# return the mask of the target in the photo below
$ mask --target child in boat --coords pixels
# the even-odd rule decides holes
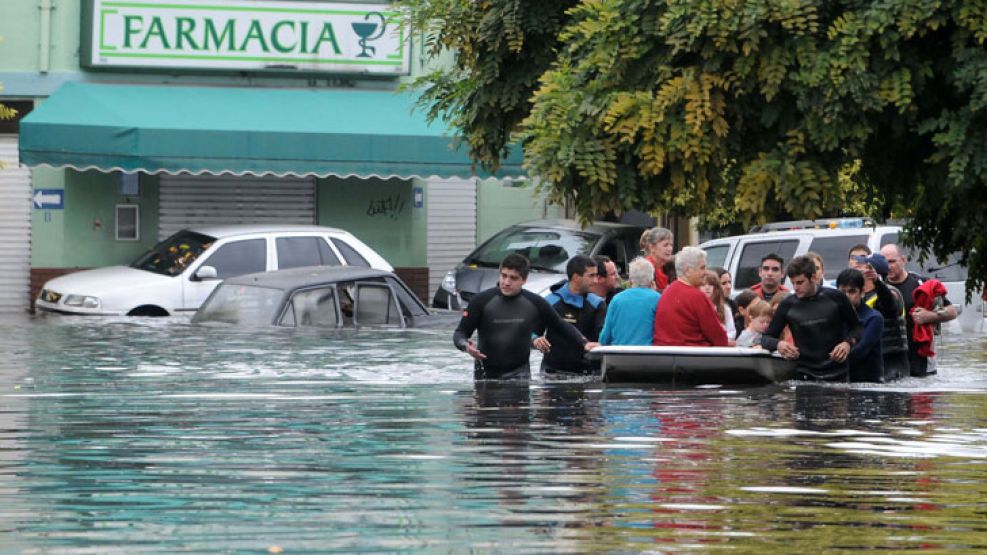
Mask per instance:
[[[735,300],[738,308],[738,315],[735,316],[735,328],[742,330],[746,329],[750,323],[750,318],[747,310],[750,304],[755,300],[761,300],[757,294],[749,289],[745,289],[738,294]]]
[[[736,346],[740,347],[759,347],[763,333],[767,330],[774,313],[774,309],[771,304],[761,299],[757,299],[747,306],[747,312],[749,316],[749,323],[737,340]]]

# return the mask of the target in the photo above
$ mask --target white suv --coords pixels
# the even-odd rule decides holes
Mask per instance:
[[[371,248],[351,234],[340,229],[310,225],[273,226],[269,225],[227,225],[199,227],[181,230],[152,248],[128,266],[113,266],[76,272],[50,280],[43,287],[34,306],[42,311],[94,315],[164,316],[185,311],[195,311],[222,279],[250,273],[305,266],[362,266],[393,272],[392,266]]]
[[[899,242],[901,226],[877,225],[872,220],[861,218],[844,218],[841,219],[770,223],[749,234],[713,239],[699,245],[707,252],[707,267],[724,267],[732,274],[734,292],[738,292],[758,282],[758,269],[761,260],[766,254],[775,253],[784,259],[786,264],[794,257],[813,251],[821,255],[825,263],[825,278],[833,281],[839,272],[847,267],[848,250],[856,244],[864,244],[877,253],[883,245]],[[948,299],[962,312],[973,311],[967,318],[975,318],[976,313],[984,317],[984,302],[980,294],[974,294],[969,305],[964,303],[967,271],[953,258],[941,264],[934,260],[926,260],[923,267],[917,264],[915,257],[909,256],[907,269],[920,275],[938,279],[948,288]]]

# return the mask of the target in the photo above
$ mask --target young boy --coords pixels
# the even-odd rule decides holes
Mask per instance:
[[[864,330],[860,338],[851,348],[848,356],[850,381],[857,382],[863,381],[874,382],[884,382],[884,369],[882,353],[882,335],[884,327],[884,320],[881,314],[862,301],[865,278],[862,272],[856,269],[846,269],[839,274],[836,281],[837,288],[847,296],[854,307],[863,326]]]
[[[737,347],[753,347],[760,346],[761,338],[762,334],[766,331],[772,319],[774,310],[770,303],[760,299],[758,299],[749,304],[746,310],[749,317],[749,324],[739,336],[736,343]]]

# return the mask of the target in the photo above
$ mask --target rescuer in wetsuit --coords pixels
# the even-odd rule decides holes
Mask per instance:
[[[504,258],[500,266],[498,286],[481,292],[471,299],[453,336],[454,345],[475,359],[474,378],[478,380],[489,379],[530,379],[529,356],[533,334],[544,329],[549,329],[566,337],[568,342],[589,350],[598,344],[587,341],[572,325],[565,322],[543,297],[522,288],[528,277],[529,262],[523,255],[513,253]],[[474,331],[478,331],[478,343],[474,344],[470,338]]]
[[[852,345],[861,334],[861,325],[857,314],[846,295],[834,289],[817,287],[813,279],[816,269],[814,261],[803,255],[792,260],[787,269],[787,273],[795,289],[795,295],[789,295],[778,306],[769,328],[763,335],[761,345],[771,351],[777,351],[787,359],[798,361],[797,371],[799,376],[827,380],[845,378],[848,372],[847,357]],[[791,331],[795,344],[779,340],[786,324]]]

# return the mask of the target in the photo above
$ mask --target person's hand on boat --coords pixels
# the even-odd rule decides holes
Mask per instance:
[[[538,350],[543,353],[547,353],[551,349],[551,345],[545,336],[539,336],[534,339],[533,344],[534,348]]]
[[[845,341],[840,343],[831,351],[830,356],[831,359],[836,362],[841,362],[845,361],[851,348],[849,343]]]
[[[476,346],[472,340],[468,340],[466,352],[475,359],[479,360],[483,360],[488,357],[480,351]]]
[[[587,342],[584,346],[584,350],[586,351],[590,351],[595,348],[601,345],[600,344],[599,342]]]
[[[785,358],[789,360],[796,360],[799,356],[799,351],[797,347],[793,344],[786,341],[779,341],[777,351]]]

